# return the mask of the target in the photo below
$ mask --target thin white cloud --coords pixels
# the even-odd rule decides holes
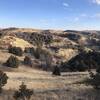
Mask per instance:
[[[69,4],[64,2],[61,4],[65,7],[69,7]]]
[[[97,4],[100,5],[100,0],[92,0],[92,2]]]

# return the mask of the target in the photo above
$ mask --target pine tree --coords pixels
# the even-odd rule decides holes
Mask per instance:
[[[52,74],[55,75],[60,76],[61,75],[60,68],[57,66],[55,66]]]
[[[6,64],[6,66],[14,68],[17,68],[19,65],[19,61],[17,57],[11,55],[8,59],[5,64]]]
[[[2,87],[6,85],[4,84],[7,84],[8,76],[7,76],[5,72],[4,74],[4,72],[0,70],[0,94],[2,91]]]
[[[33,93],[33,90],[29,89],[27,89],[27,87],[24,83],[23,81],[22,83],[19,87],[19,90],[17,91],[15,91],[13,98],[14,96],[15,100],[23,99],[21,100],[30,100],[31,97]]]

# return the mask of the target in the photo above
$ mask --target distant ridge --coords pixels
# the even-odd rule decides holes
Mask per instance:
[[[76,30],[64,30],[66,31],[62,31],[65,32],[80,32]]]

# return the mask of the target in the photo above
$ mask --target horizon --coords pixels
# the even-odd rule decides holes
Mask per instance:
[[[2,28],[0,27],[1,30],[4,29],[16,28],[17,30],[17,28],[20,29],[27,29],[40,30],[48,30],[61,31],[100,31],[100,29],[98,30],[86,29],[88,30],[83,30],[71,29],[51,29],[53,28],[49,29],[41,28],[42,29],[37,28],[33,28],[29,27],[31,28],[23,27],[6,27]]]
[[[94,30],[100,30],[100,0],[75,0],[77,1],[69,0],[25,0],[27,1],[23,0],[1,0],[0,3],[0,28],[7,28],[11,27],[24,28],[44,29],[49,30],[47,29],[56,30]]]

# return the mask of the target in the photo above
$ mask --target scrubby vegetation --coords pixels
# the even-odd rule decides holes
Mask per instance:
[[[31,97],[33,93],[33,90],[29,89],[27,89],[27,87],[22,81],[22,84],[18,87],[20,87],[18,91],[15,91],[14,96],[12,96],[16,99],[14,100],[21,100],[19,99],[24,100],[30,100]]]
[[[52,59],[53,59],[52,55],[50,51],[46,49],[42,49],[40,55],[41,62],[42,60],[44,63],[42,68],[45,70],[51,70],[52,68]]]
[[[29,66],[32,67],[32,61],[30,57],[26,56],[25,56],[24,60],[24,64]]]
[[[4,84],[7,84],[8,76],[7,76],[5,72],[4,74],[4,72],[0,70],[0,94],[2,91],[2,87],[6,85]]]
[[[19,61],[17,57],[11,55],[8,59],[5,64],[7,67],[16,68],[18,67],[20,62]]]
[[[91,85],[96,89],[100,89],[100,73],[96,73],[97,74],[93,74],[91,77]]]
[[[96,73],[93,73],[90,69],[89,73],[90,75],[90,79],[88,79],[88,84],[92,86],[94,87],[92,88],[99,89],[100,89],[100,66],[98,69],[97,67]]]
[[[54,69],[52,73],[54,75],[60,76],[61,75],[60,68],[58,66],[54,66]]]
[[[32,47],[26,47],[24,51],[26,53],[31,53],[33,56],[35,53],[35,49]]]
[[[72,32],[71,32],[64,34],[60,34],[61,37],[66,37],[70,39],[71,40],[76,41],[81,38],[80,34],[75,34]]]
[[[70,71],[85,71],[89,69],[96,69],[99,65],[100,67],[100,60],[99,62],[100,57],[100,53],[98,52],[93,52],[95,51],[91,52],[84,52],[78,53],[80,54],[76,56],[69,61],[62,64],[62,69],[67,70],[65,69],[70,69]]]
[[[59,99],[62,100],[66,99],[69,94],[70,93],[72,93],[73,98],[70,100],[79,100],[80,98],[75,97],[76,95],[73,95],[77,92],[80,92],[82,89],[83,91],[77,95],[80,95],[82,93],[85,95],[89,96],[88,94],[89,92],[92,96],[93,95],[92,90],[89,90],[92,86],[97,89],[99,89],[100,87],[100,60],[99,62],[100,56],[100,35],[96,33],[97,34],[92,34],[91,32],[71,31],[72,30],[66,31],[60,31],[60,32],[45,30],[46,31],[39,30],[39,32],[34,30],[28,31],[26,33],[24,29],[18,29],[18,31],[16,31],[16,27],[13,31],[13,27],[10,32],[7,32],[9,29],[1,31],[0,38],[2,41],[0,44],[1,47],[4,46],[0,51],[1,55],[0,62],[1,66],[0,68],[4,70],[10,78],[7,87],[4,88],[7,89],[12,88],[16,89],[17,85],[20,84],[20,81],[26,81],[30,89],[27,89],[26,84],[22,83],[18,91],[15,91],[13,98],[17,100],[23,99],[28,100],[30,99],[33,92],[31,89],[34,89],[35,96],[42,91],[44,94],[44,90],[47,94],[46,93],[43,99],[41,94],[40,100],[48,99],[53,100],[53,99],[50,95],[54,93],[58,95],[57,100]],[[88,73],[87,70],[90,71],[90,77],[91,76],[89,80],[91,86],[89,87],[84,84],[80,85],[76,84],[76,83],[81,81],[81,79],[84,79],[88,77]],[[6,82],[2,83],[2,81],[6,80],[7,78],[5,73],[1,73],[0,75],[1,79],[0,83],[3,84],[0,88],[6,84]],[[21,37],[21,41],[23,40],[27,42],[27,45],[24,45],[25,42],[23,42],[17,41],[17,45],[13,43],[14,40],[15,42],[17,37],[18,41]],[[7,58],[9,59],[6,62],[5,65],[12,68],[8,68],[1,65],[3,61],[4,63]],[[20,68],[16,69],[11,69],[13,68],[17,68],[20,64],[19,60],[23,62]],[[11,38],[5,38],[5,41],[3,41],[2,34],[5,36],[6,35]],[[60,65],[58,64],[55,65],[56,62],[62,62]],[[97,73],[93,73],[95,68]],[[64,98],[66,94],[68,94],[65,99]],[[60,96],[60,95],[64,97],[61,99]],[[15,56],[11,56],[11,54],[14,54]],[[56,96],[54,96],[54,99],[56,100]],[[71,49],[74,52],[70,52]],[[55,76],[61,76],[59,77],[53,77]],[[2,80],[3,76],[5,80]],[[82,92],[86,89],[86,92]],[[98,99],[92,99],[95,100],[100,100]],[[3,52],[5,55],[3,57]],[[13,36],[16,37],[16,38],[13,38]],[[16,56],[19,56],[18,59]],[[34,69],[34,68],[38,68],[39,69]],[[33,95],[32,100],[34,99]],[[34,67],[33,69],[33,65],[34,63]],[[93,72],[91,72],[92,68]],[[91,100],[90,97],[89,100]],[[20,47],[15,47],[18,46]],[[29,66],[31,67],[26,67]],[[85,71],[87,72],[82,72]],[[50,98],[47,97],[49,96]]]
[[[17,47],[9,46],[8,50],[10,54],[11,53],[14,54],[18,56],[22,56],[23,54],[23,50],[19,47]]]
[[[40,58],[41,50],[43,50],[39,47],[38,47],[35,49],[34,56],[37,60],[38,59]]]
[[[32,40],[35,44],[39,46],[40,44],[42,46],[44,44],[48,45],[48,44],[52,43],[53,39],[52,35],[51,34],[46,32],[47,33],[43,32],[40,34],[39,34],[35,32],[31,34],[30,39],[32,39]]]

